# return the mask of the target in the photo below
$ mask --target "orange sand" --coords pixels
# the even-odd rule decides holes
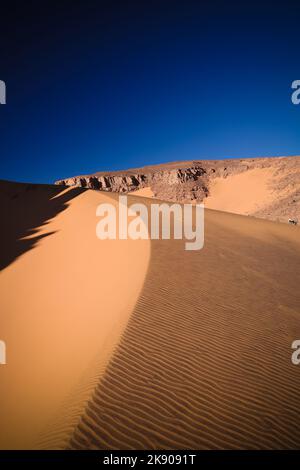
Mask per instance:
[[[49,186],[30,186],[1,183],[2,217],[4,221],[1,262],[3,270],[0,278],[1,312],[0,337],[7,342],[7,365],[0,367],[1,400],[0,405],[0,447],[100,449],[197,449],[300,448],[299,409],[300,369],[291,362],[291,343],[300,337],[300,228],[213,210],[205,210],[205,247],[199,251],[184,251],[184,240],[130,241],[99,241],[95,235],[96,221],[95,212],[98,202],[116,201],[117,195]],[[261,184],[260,194],[268,197],[267,184]],[[250,209],[248,202],[236,200],[237,206]],[[237,179],[236,183],[242,192],[245,181]],[[256,180],[255,172],[249,191]],[[145,205],[152,200],[144,198]]]
[[[276,195],[270,186],[270,181],[274,173],[274,169],[270,168],[251,169],[242,173],[229,176],[225,178],[220,177],[213,180],[210,189],[210,196],[203,200],[205,207],[245,215],[250,214],[271,203],[275,200]]]
[[[32,214],[46,214],[50,206],[57,205],[59,213],[26,238],[41,237],[34,247],[25,251],[2,271],[0,281],[1,311],[1,339],[5,340],[7,348],[7,365],[0,368],[1,399],[0,404],[0,419],[2,432],[0,432],[0,448],[32,448],[38,440],[41,432],[47,436],[47,427],[58,419],[62,424],[60,442],[64,440],[64,429],[75,423],[84,407],[84,400],[89,398],[90,387],[103,369],[113,350],[124,328],[141,290],[149,261],[150,245],[149,241],[100,241],[96,236],[96,207],[101,202],[115,202],[116,198],[98,192],[42,186],[26,191],[26,185],[5,184],[1,192],[1,201],[16,224],[28,221],[29,230]],[[67,197],[68,201],[62,211],[59,202]],[[6,219],[6,230],[10,230],[9,219]]]
[[[150,187],[147,187],[140,189],[133,192],[132,194],[136,196],[138,196],[152,198],[154,197],[154,194]]]

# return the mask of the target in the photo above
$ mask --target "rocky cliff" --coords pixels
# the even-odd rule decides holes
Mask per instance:
[[[300,217],[300,157],[275,157],[273,158],[235,159],[188,161],[176,162],[128,170],[112,172],[99,172],[94,174],[77,176],[57,181],[56,184],[81,187],[104,191],[127,193],[136,191],[145,188],[149,188],[154,197],[163,200],[182,202],[200,202],[209,200],[211,205],[207,207],[225,210],[277,220],[286,221],[288,216]],[[228,188],[230,188],[229,194],[234,194],[231,198],[238,199],[242,194],[253,201],[257,200],[257,204],[247,211],[240,208],[227,209],[222,202],[226,195],[221,186],[221,195],[211,204],[211,198],[216,194],[221,182],[226,180],[225,188],[228,198]],[[241,175],[248,171],[252,184],[243,186],[237,191],[232,190],[232,185],[236,185],[238,180],[236,175]],[[263,196],[258,190],[262,184],[266,187]],[[254,173],[258,175],[254,181],[253,177]]]
[[[217,176],[226,176],[235,172],[247,170],[252,161],[242,160],[221,160],[217,161],[194,161],[178,162],[148,167],[138,169],[113,172],[101,172],[90,175],[84,175],[72,177],[57,181],[55,184],[88,188],[98,190],[127,193],[133,191],[146,187],[150,187],[156,197],[173,201],[187,202],[193,200],[201,200],[209,194],[209,184],[211,179]]]

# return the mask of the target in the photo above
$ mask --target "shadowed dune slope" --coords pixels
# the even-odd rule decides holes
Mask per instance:
[[[46,226],[49,220],[53,218],[68,207],[68,202],[84,192],[85,190],[81,188],[73,188],[67,192],[64,188],[59,188],[53,185],[39,185],[18,183],[0,180],[0,216],[3,223],[3,229],[1,233],[0,269],[3,269],[25,252],[33,248],[43,237],[51,235],[50,231],[42,234],[40,233],[39,227]]]
[[[69,447],[75,449],[176,449],[295,448],[300,446],[300,409],[299,405],[300,369],[291,362],[291,342],[300,338],[300,228],[207,209],[205,216],[205,245],[203,250],[186,252],[182,241],[152,241],[150,266],[142,292],[121,340],[70,441]]]

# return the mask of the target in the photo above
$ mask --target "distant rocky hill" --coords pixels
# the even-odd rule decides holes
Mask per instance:
[[[181,161],[128,170],[112,172],[99,172],[89,175],[76,176],[57,181],[56,184],[88,188],[97,190],[127,193],[139,190],[143,188],[149,188],[154,197],[164,200],[182,202],[204,202],[211,208],[271,219],[284,222],[291,218],[300,218],[300,157],[286,157],[238,159]]]

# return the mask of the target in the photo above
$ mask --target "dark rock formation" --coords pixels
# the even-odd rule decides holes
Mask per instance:
[[[130,174],[126,171],[123,175],[119,173],[113,174],[98,174],[85,176],[73,177],[57,181],[56,184],[70,186],[74,186],[88,188],[97,190],[127,193],[149,186],[157,197],[164,197],[170,200],[185,200],[202,199],[208,192],[207,184],[208,180],[206,169],[201,166],[191,166],[193,167],[182,168],[174,169],[176,168],[165,169],[158,167],[156,172],[155,169],[145,169],[145,172],[141,173]]]
[[[56,184],[81,187],[104,191],[127,193],[135,191],[142,188],[149,187],[156,198],[169,201],[188,202],[195,201],[200,202],[209,195],[212,181],[216,178],[226,178],[232,175],[259,168],[273,168],[279,177],[274,190],[278,187],[280,198],[287,193],[287,187],[295,186],[293,197],[289,197],[284,206],[290,212],[291,201],[295,200],[298,206],[298,183],[300,176],[300,157],[277,157],[273,158],[232,159],[218,160],[182,161],[135,169],[113,172],[100,172],[90,175],[77,176],[57,181]],[[260,212],[254,215],[270,218],[276,217]],[[270,214],[281,214],[282,210],[276,209],[275,213],[271,207]]]

